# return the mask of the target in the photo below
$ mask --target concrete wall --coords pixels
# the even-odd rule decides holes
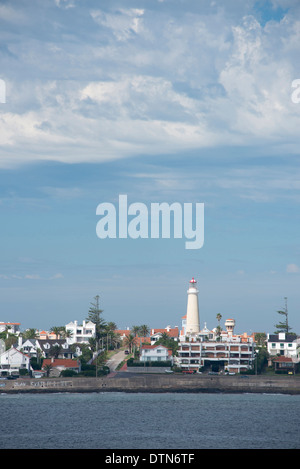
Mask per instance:
[[[267,378],[262,376],[251,376],[247,378],[228,376],[190,375],[184,376],[180,374],[169,375],[157,374],[145,374],[147,373],[122,377],[117,375],[113,377],[89,378],[54,378],[6,380],[0,380],[0,392],[12,393],[27,392],[98,392],[102,391],[143,392],[214,392],[239,393],[243,392],[264,393],[277,393],[300,394],[300,378],[293,376]]]

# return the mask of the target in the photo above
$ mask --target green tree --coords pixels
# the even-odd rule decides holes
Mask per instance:
[[[59,339],[61,335],[62,327],[58,326],[53,326],[52,328],[51,326],[50,332],[56,335],[56,338]]]
[[[222,316],[219,312],[216,316],[216,317],[218,321],[218,325],[216,329],[217,329],[217,340],[220,341],[220,338],[222,329],[220,325],[220,321],[222,317]]]
[[[64,339],[71,338],[73,335],[73,331],[70,330],[65,328],[66,327],[62,327],[60,333],[62,338]]]
[[[52,369],[53,368],[51,364],[48,364],[44,366],[43,369],[45,370],[46,374],[46,375],[48,378]]]
[[[136,337],[139,336],[140,332],[140,326],[132,326],[131,330],[132,334]]]
[[[27,329],[21,334],[21,335],[24,340],[31,339],[36,339],[38,336],[38,334],[36,330],[37,329],[31,328]]]
[[[166,347],[171,350],[172,350],[172,355],[175,356],[178,348],[178,342],[176,341],[165,332],[163,332],[161,337],[157,340],[155,344],[158,345],[162,345]]]
[[[55,345],[52,347],[51,348],[49,352],[49,356],[55,358],[56,360],[61,352],[62,348],[60,345],[59,345]]]
[[[265,333],[256,333],[255,336],[255,341],[258,346],[263,346],[265,344],[267,337]]]
[[[285,297],[285,308],[282,310],[278,310],[277,313],[285,318],[283,319],[284,320],[275,325],[276,329],[274,333],[277,334],[281,332],[288,333],[292,330],[288,323],[288,314],[287,301],[287,297]],[[296,335],[293,333],[292,333],[292,334]]]
[[[101,337],[105,334],[105,330],[106,324],[104,320],[101,316],[101,315],[103,311],[99,306],[99,295],[95,296],[97,297],[94,297],[95,302],[90,305],[88,317],[86,319],[91,322],[95,324],[96,328],[96,334],[95,332],[97,344],[98,343]]]
[[[135,348],[137,341],[137,340],[135,335],[131,334],[127,335],[124,340],[124,345],[129,348],[129,352],[131,353],[134,346]]]
[[[268,359],[269,355],[267,351],[266,347],[260,347],[257,352],[256,359],[256,369],[258,374],[260,374],[264,372],[266,368],[268,363]]]
[[[150,332],[150,328],[146,325],[141,325],[139,329],[140,334],[142,337],[146,337],[149,336]]]

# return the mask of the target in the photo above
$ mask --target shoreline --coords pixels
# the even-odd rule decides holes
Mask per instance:
[[[38,379],[34,378],[19,378],[15,380],[4,380],[0,382],[0,394],[32,393],[75,392],[79,393],[104,392],[149,393],[164,393],[168,392],[185,393],[244,393],[287,394],[296,395],[300,394],[300,378],[294,376],[280,377],[273,376],[269,377],[258,375],[245,377],[237,376],[218,376],[196,375],[184,376],[180,375],[144,374],[133,374],[127,377],[125,373],[115,374],[111,378],[110,376],[95,378],[42,378]]]

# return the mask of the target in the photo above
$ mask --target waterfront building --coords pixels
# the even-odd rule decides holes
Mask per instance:
[[[276,334],[267,334],[267,348],[270,358],[277,356],[283,356],[292,358],[298,361],[299,357],[299,351],[300,339],[295,334],[291,334],[283,332]]]
[[[197,281],[193,278],[190,282],[190,286],[187,292],[188,296],[187,305],[187,314],[183,318],[183,327],[179,337],[178,357],[176,359],[176,365],[180,367],[183,371],[187,370],[198,371],[200,368],[215,371],[220,371],[238,373],[242,371],[246,371],[253,368],[255,357],[254,344],[253,337],[246,334],[238,335],[234,335],[235,320],[231,318],[225,321],[225,326],[226,330],[217,335],[216,329],[211,331],[207,327],[206,322],[204,327],[201,331],[198,301]]]
[[[152,361],[150,362],[159,361],[172,361],[172,350],[170,350],[166,347],[162,345],[142,345],[140,349],[140,361],[144,362],[147,361]]]
[[[70,370],[75,372],[78,373],[81,371],[81,364],[79,360],[65,359],[56,359],[53,358],[49,359],[45,359],[43,362],[42,370],[44,373],[48,366],[50,369],[50,375],[48,376],[55,377],[56,377],[60,376],[61,372],[65,370]]]
[[[31,367],[30,366],[30,358],[12,346],[11,348],[0,354],[0,376],[7,376],[12,374],[15,375],[19,375],[19,370],[22,369],[26,370],[29,372]]]
[[[18,344],[16,347],[18,350],[24,353],[29,357],[36,357],[46,358],[51,357],[54,353],[58,358],[63,358],[72,359],[75,354],[79,355],[81,352],[79,347],[75,350],[71,349],[66,339],[26,339],[23,341],[22,337],[18,337]]]
[[[68,323],[65,327],[66,330],[71,332],[71,337],[67,338],[68,344],[81,343],[88,343],[90,339],[95,337],[96,333],[96,326],[94,322],[88,321],[83,320],[82,324],[80,325],[79,325],[77,320],[73,322]]]

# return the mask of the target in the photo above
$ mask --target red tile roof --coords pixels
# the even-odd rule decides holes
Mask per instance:
[[[167,349],[167,347],[163,345],[149,345],[145,344],[140,348],[145,349],[152,349],[160,347],[162,347],[166,349]]]
[[[79,367],[79,360],[67,359],[53,359],[55,360],[49,359],[44,359],[43,362],[43,368],[47,365],[52,365],[53,367],[57,367],[62,366],[66,368],[75,368]]]
[[[179,333],[178,327],[174,327],[176,328],[171,328],[168,330],[167,328],[161,329],[151,329],[151,335],[154,335],[158,333],[162,333],[160,334],[166,333],[168,336],[173,337],[178,337]]]
[[[278,356],[280,357],[276,357],[273,361],[274,362],[293,362],[292,358],[284,356]]]

